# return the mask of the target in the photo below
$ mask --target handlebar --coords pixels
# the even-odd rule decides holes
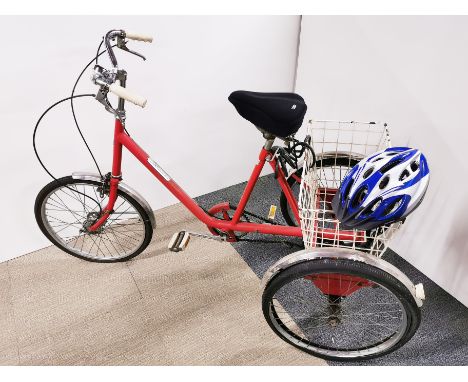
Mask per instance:
[[[118,38],[122,38],[124,33],[124,31],[120,30],[110,30],[105,36],[104,41],[109,58],[114,68],[118,66],[117,60],[113,51],[113,48],[111,44],[111,40],[113,40],[117,37]]]
[[[125,50],[129,51],[125,44],[125,38],[132,40],[139,41],[147,42],[151,43],[153,40],[152,36],[143,35],[122,30],[111,30],[105,35],[104,42],[111,62],[114,68],[117,68],[118,64],[111,43],[111,41],[117,38],[117,46]],[[137,55],[144,57],[138,54]]]
[[[147,100],[143,97],[133,94],[130,92],[125,88],[115,83],[108,86],[109,91],[114,94],[121,98],[126,100],[134,104],[143,108],[146,106]]]
[[[147,42],[152,43],[153,39],[153,37],[145,35],[143,35],[135,33],[128,32],[124,32],[126,38],[133,40]]]
[[[145,59],[142,55],[127,48],[125,39],[147,42],[152,42],[153,38],[150,36],[129,32],[122,30],[112,30],[107,32],[104,38],[104,42],[108,55],[113,67],[113,71],[109,71],[98,65],[95,66],[95,73],[92,80],[97,84],[107,89],[112,93],[123,99],[143,108],[145,107],[147,100],[143,97],[131,93],[126,88],[115,83],[118,73],[123,72],[118,70],[118,63],[113,48],[111,41],[117,40],[116,46],[121,49]],[[99,101],[104,102],[105,106],[111,106],[105,101]]]

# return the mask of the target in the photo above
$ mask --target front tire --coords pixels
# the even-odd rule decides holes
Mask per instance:
[[[39,193],[36,198],[34,210],[37,223],[44,235],[55,245],[67,253],[84,260],[95,262],[113,262],[126,261],[140,254],[148,245],[152,239],[153,229],[148,214],[142,206],[129,194],[119,189],[113,212],[103,226],[96,233],[89,233],[84,228],[91,221],[97,219],[99,212],[98,202],[102,209],[106,206],[108,198],[107,193],[101,194],[101,183],[93,180],[81,180],[68,176],[53,181],[46,185]]]

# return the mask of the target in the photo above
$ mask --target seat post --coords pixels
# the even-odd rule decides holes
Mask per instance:
[[[263,132],[263,136],[266,140],[266,141],[264,145],[264,149],[268,151],[270,151],[273,145],[274,141],[276,137],[273,135],[269,133],[265,132]]]

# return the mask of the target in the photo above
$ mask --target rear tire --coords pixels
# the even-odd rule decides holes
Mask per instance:
[[[264,316],[270,327],[280,338],[303,351],[324,359],[338,361],[351,361],[378,357],[396,350],[412,338],[420,324],[420,311],[410,291],[396,278],[380,269],[368,264],[347,259],[331,259],[327,258],[307,261],[293,265],[281,271],[270,280],[263,291],[262,306]],[[341,277],[359,277],[370,282],[372,286],[365,286],[345,297],[341,297],[338,303],[330,303],[330,295],[326,295],[309,279],[305,277],[332,277],[328,280],[339,277],[341,288]],[[340,319],[336,319],[337,313],[330,313],[330,305],[338,306]],[[352,308],[354,302],[357,312],[353,314]],[[396,331],[392,335],[385,330]],[[372,313],[372,308],[376,308],[376,313]],[[316,326],[310,326],[315,321]],[[311,313],[305,312],[310,308]],[[369,343],[364,342],[368,337]]]

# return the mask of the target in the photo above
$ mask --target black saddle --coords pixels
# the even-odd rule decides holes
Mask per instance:
[[[297,132],[302,124],[307,108],[303,98],[297,94],[293,93],[264,93],[244,91],[235,91],[228,97],[229,101],[233,104],[240,115],[252,123],[258,128],[279,137],[287,137]]]

